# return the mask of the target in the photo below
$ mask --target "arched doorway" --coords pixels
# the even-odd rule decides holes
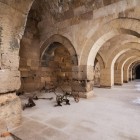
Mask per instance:
[[[64,88],[68,87],[69,83],[72,79],[72,66],[74,65],[74,61],[73,63],[70,53],[66,47],[62,44],[58,42],[54,42],[50,44],[45,51],[42,57],[41,63],[41,67],[47,70],[47,75],[42,75],[42,84],[43,82],[44,86],[48,86],[48,87],[53,85],[54,86],[60,86],[60,84]]]

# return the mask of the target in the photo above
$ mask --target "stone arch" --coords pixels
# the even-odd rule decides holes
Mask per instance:
[[[133,50],[131,49],[136,50],[140,50],[140,46],[139,48],[140,44],[140,43],[135,42],[132,42],[125,44],[120,47],[119,46],[114,49],[112,53],[111,51],[111,55],[108,57],[107,61],[106,65],[107,63],[106,68],[110,67],[112,63],[114,60],[115,59],[116,60],[120,55],[129,50]]]
[[[122,68],[122,67],[125,62],[133,57],[138,56],[140,55],[140,50],[137,50],[133,49],[135,50],[132,49],[130,50],[129,50],[122,55],[117,59],[115,63],[116,67],[117,70]],[[124,55],[124,56],[123,57],[123,55]]]
[[[71,56],[71,58],[73,62],[74,65],[78,65],[78,59],[76,51],[74,47],[70,41],[65,37],[61,35],[57,34],[53,35],[42,44],[44,45],[41,45],[40,50],[40,58],[42,61],[43,57],[44,53],[45,55],[45,51],[47,51],[49,46],[50,46],[50,44],[54,43],[52,42],[57,42],[63,44],[64,47],[65,45],[65,47],[69,52]]]
[[[132,49],[136,49],[134,47],[134,45],[131,47],[130,43],[131,44],[140,44],[140,39],[138,38],[133,38],[131,39],[122,41],[121,43],[117,44],[109,50],[108,54],[109,58],[108,56],[106,64],[107,63],[108,63],[111,58],[113,61],[114,55],[116,54],[116,50],[119,54],[119,51],[126,49],[129,49],[130,46],[130,50],[132,47]],[[129,45],[128,47],[126,46]],[[110,54],[112,55],[109,55]]]
[[[139,60],[131,64],[131,65],[129,69],[129,79],[132,80],[136,79],[136,75],[135,70],[138,64],[139,65],[140,65],[140,61]]]
[[[50,86],[53,85],[58,86],[63,85],[63,88],[65,88],[65,90],[72,88],[69,82],[73,79],[73,74],[72,69],[73,71],[74,67],[78,66],[78,61],[77,54],[74,47],[70,41],[65,37],[61,35],[57,34],[54,34],[41,45],[40,50],[40,57],[41,67],[44,67],[46,70],[49,69],[50,73],[48,76],[49,78],[49,80],[45,79],[44,81],[44,85],[48,84],[46,85]]]
[[[135,36],[140,37],[139,32],[140,34],[140,29],[138,28],[139,22],[138,20],[132,19],[115,19],[108,23],[107,23],[102,27],[98,30],[92,35],[89,37],[88,38],[84,45],[80,59],[80,64],[94,65],[93,64],[94,60],[97,53],[101,46],[108,40],[116,35],[121,34],[130,34]],[[87,57],[87,59],[83,59],[82,55]]]
[[[135,56],[139,56],[139,52],[135,50],[130,50],[120,56],[117,60],[116,60],[114,68],[114,84],[117,85],[122,85],[123,83],[123,67],[126,62],[133,58],[135,58]]]
[[[106,63],[105,69],[101,70],[101,78],[100,83],[101,87],[111,87],[113,85],[114,81],[114,64],[118,57],[120,56],[127,51],[132,49],[135,50],[140,50],[139,43],[128,43],[120,47],[119,46],[115,48],[113,52],[111,53],[109,54],[111,54],[107,60]],[[105,79],[107,80],[104,80]]]
[[[140,61],[140,57],[135,57],[137,58],[133,58],[131,59],[125,63],[123,71],[124,71],[123,80],[124,83],[127,83],[129,80],[129,69],[132,63],[137,62],[135,61]]]
[[[97,53],[94,63],[94,86],[95,86],[99,87],[100,85],[100,73],[101,69],[104,69],[105,68],[105,64],[102,56],[100,55],[102,54]]]
[[[92,65],[93,62],[90,61],[95,58],[96,54],[95,55],[96,50],[98,53],[98,51],[102,46],[105,42],[116,36],[120,34],[133,35],[137,37],[139,37],[140,35],[138,33],[131,30],[125,29],[116,29],[108,33],[103,35],[104,36],[99,37],[101,38],[99,39],[95,42],[93,47],[91,49],[89,53],[88,60],[87,61],[88,65]]]
[[[140,66],[140,61],[139,60],[137,61],[133,63],[132,63],[130,67],[132,67],[132,69],[135,69],[139,64]]]

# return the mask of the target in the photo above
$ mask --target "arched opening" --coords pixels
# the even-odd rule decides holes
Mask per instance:
[[[140,66],[139,64],[136,68],[135,73],[136,71],[136,79],[140,79]]]
[[[132,27],[129,26],[131,25],[125,26],[125,24],[122,24],[122,20],[123,22],[124,23],[129,22],[133,22],[137,23],[138,22],[137,20],[125,19],[116,19],[114,20],[113,20],[104,25],[104,26],[95,32],[91,33],[90,39],[87,40],[84,47],[83,46],[82,53],[80,59],[80,64],[84,64],[87,63],[88,65],[92,65],[94,64],[94,60],[97,53],[103,44],[112,38],[118,35],[124,34],[125,35],[131,35],[137,37],[139,37],[140,36],[135,27],[135,25],[132,29]],[[87,56],[87,59],[86,59],[82,56]],[[97,31],[97,35],[96,33]],[[115,23],[117,24],[114,24]]]
[[[115,83],[113,84],[118,85],[122,85],[123,83],[123,77],[124,73],[123,72],[123,68],[126,62],[132,60],[130,59],[136,58],[134,57],[139,55],[139,50],[134,49],[130,49],[132,50],[129,50],[123,53],[123,54],[118,57],[115,63],[114,70],[114,81]],[[130,69],[129,70],[129,79],[131,82],[132,78],[132,73]]]
[[[101,69],[102,71],[105,67],[105,62],[101,53],[97,53],[94,63],[94,87],[100,87],[100,82],[101,80],[100,81],[101,77]]]
[[[60,85],[66,88],[69,86],[69,81],[73,80],[72,79],[72,66],[74,65],[74,61],[73,63],[70,53],[66,47],[62,44],[58,42],[54,42],[50,44],[45,51],[42,57],[41,64],[42,69],[44,69],[46,70],[46,74],[42,75],[42,84],[45,86],[50,86],[54,85],[56,86],[60,86]]]
[[[35,91],[39,89],[40,89],[40,81],[39,64],[40,50],[39,45],[40,47],[40,39],[38,25],[41,20],[41,16],[35,7],[36,5],[36,1],[35,1],[32,6],[29,12],[28,17],[24,34],[20,43],[20,47],[19,54],[20,58],[19,67],[20,72],[21,86],[19,90],[20,91],[28,92]]]

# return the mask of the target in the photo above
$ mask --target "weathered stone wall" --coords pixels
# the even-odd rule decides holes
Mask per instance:
[[[102,27],[102,25],[110,21],[119,17],[120,17],[119,13],[128,10],[128,14],[130,9],[130,8],[134,8],[134,2],[133,2],[121,1],[123,2],[118,2],[111,5],[105,6],[107,7],[100,6],[96,9],[90,9],[91,11],[89,12],[85,7],[86,6],[80,6],[80,5],[73,9],[74,13],[73,11],[74,14],[70,13],[70,15],[74,15],[70,18],[70,16],[68,19],[64,18],[65,20],[60,21],[60,22],[49,20],[53,22],[48,24],[47,23],[48,20],[46,20],[47,16],[46,14],[39,24],[39,29],[41,32],[41,41],[43,42],[52,35],[55,34],[60,34],[66,37],[71,41],[77,52],[80,58],[82,52],[85,44],[92,35],[98,30]],[[82,18],[82,15],[86,14],[85,18]],[[88,51],[88,49],[85,48],[85,51]],[[125,9],[121,8],[124,7],[125,7]],[[65,14],[63,15],[67,17]],[[83,52],[83,54],[85,53],[87,52]]]
[[[45,72],[48,74],[47,77],[44,75],[42,75],[42,81],[40,82],[45,82],[46,84],[46,86],[50,84],[57,86],[62,86],[63,88],[66,84],[67,83],[72,79],[72,62],[70,54],[67,49],[66,50],[63,46],[59,46],[58,44],[58,48],[56,48],[49,58],[48,57],[49,55],[50,54],[46,54],[46,56],[48,59],[48,61],[46,60],[44,60],[46,64],[45,64],[47,69],[49,69],[50,73]]]
[[[32,34],[32,31],[38,31],[34,35],[39,35],[39,39],[36,44],[35,37],[33,35],[32,43],[27,39],[27,50],[30,50],[28,56],[24,53],[23,60],[25,59],[26,63],[27,69],[31,69],[31,70],[26,70],[30,73],[38,73],[37,66],[40,60],[39,55],[39,47],[41,48],[42,44],[52,36],[55,34],[61,35],[67,38],[71,42],[75,49],[78,57],[79,71],[73,71],[73,76],[77,78],[76,80],[80,82],[80,77],[88,77],[92,73],[93,76],[93,67],[89,69],[90,65],[87,63],[88,57],[90,51],[89,46],[93,46],[96,40],[100,38],[103,34],[101,29],[103,25],[117,18],[121,18],[125,17],[130,18],[138,17],[137,13],[138,11],[138,4],[139,4],[138,0],[134,1],[125,0],[121,1],[114,1],[108,0],[92,1],[76,1],[71,5],[67,5],[69,4],[64,5],[62,13],[58,11],[59,9],[58,7],[54,7],[54,1],[49,1],[44,4],[40,0],[40,2],[36,0],[32,8],[35,12],[40,14],[39,19],[36,26],[32,26],[36,28],[31,29],[30,19],[28,19],[29,23],[28,29]],[[30,57],[32,57],[32,53],[37,56],[32,59],[32,61],[36,62],[36,70],[32,72],[32,67],[33,66],[27,66],[31,62]],[[31,80],[27,85],[34,87],[34,80],[29,79]],[[114,24],[110,26],[110,30],[107,28],[103,29],[105,33],[110,32],[111,28]],[[106,76],[110,74],[110,71],[106,71],[107,73],[105,73],[103,79],[108,78]],[[96,56],[98,49],[94,48],[92,53]],[[85,72],[81,72],[80,67],[84,67]],[[106,82],[106,86],[110,86],[111,82],[108,84],[109,78]],[[35,46],[37,47],[32,47],[32,45],[35,41]],[[103,50],[104,56],[107,56],[105,52],[105,50]],[[93,44],[87,43],[92,40]],[[35,16],[34,20],[36,21],[38,20]],[[90,79],[92,84],[94,79]],[[22,53],[25,52],[23,48]],[[106,48],[106,52],[109,50]],[[77,74],[79,76],[74,76]],[[102,84],[105,82],[103,80]],[[91,65],[94,65],[93,62]],[[98,44],[97,42],[97,46],[99,46]],[[36,86],[39,87],[39,85]],[[102,57],[105,58],[107,57]]]
[[[0,0],[0,80],[1,78],[0,85],[0,131],[2,130],[2,126],[6,132],[6,127],[11,128],[16,126],[20,123],[21,115],[21,104],[20,100],[15,94],[16,90],[18,90],[20,86],[20,73],[18,69],[19,65],[19,51],[20,45],[19,43],[24,31],[24,28],[28,11],[30,7],[32,0],[18,1],[18,2],[14,0]]]

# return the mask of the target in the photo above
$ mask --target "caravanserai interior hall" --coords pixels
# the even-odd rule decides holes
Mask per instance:
[[[0,0],[0,140],[140,140],[140,0]]]

